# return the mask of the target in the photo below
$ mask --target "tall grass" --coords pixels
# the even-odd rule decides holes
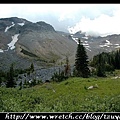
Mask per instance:
[[[78,78],[72,77],[74,78],[69,78],[69,79],[59,83],[46,83],[42,85],[38,85],[31,88],[28,88],[20,90],[16,88],[0,88],[0,112],[116,112],[120,111],[120,83],[120,79],[111,79],[111,77],[105,78]],[[94,85],[97,84],[99,88],[95,88],[90,90],[86,89],[90,86]]]

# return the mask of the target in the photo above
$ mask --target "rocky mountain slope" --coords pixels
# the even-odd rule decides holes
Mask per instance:
[[[79,37],[86,49],[88,55],[90,60],[94,55],[95,55],[101,52],[109,52],[116,49],[120,48],[120,35],[111,35],[103,37],[99,36],[100,37],[88,36],[84,35],[86,34],[79,31],[74,34],[65,33],[61,31],[56,31],[53,26],[49,24],[42,21],[41,21],[34,23],[22,18],[13,17],[9,18],[4,18],[0,19],[0,66],[8,68],[7,67],[7,66],[14,62],[19,67],[26,67],[32,62],[34,63],[36,67],[39,67],[44,66],[44,67],[50,63],[54,64],[55,61],[59,66],[61,62],[65,63],[66,56],[68,56],[71,64],[74,64],[76,50],[77,46],[77,41]]]
[[[86,36],[85,33],[83,33],[80,31],[76,33],[71,35],[72,39],[77,43],[78,38],[80,38],[82,42],[82,43],[85,47],[87,51],[89,58],[91,58],[95,55],[102,52],[110,52],[116,50],[120,48],[120,36],[119,34],[115,34],[102,37],[100,36],[96,37],[92,36]]]
[[[10,17],[12,18],[4,18],[0,19],[0,60],[1,66],[6,65],[12,62],[14,62],[19,65],[26,66],[28,61],[29,62],[34,61],[34,60],[48,63],[52,63],[54,60],[56,63],[60,63],[62,61],[64,62],[67,55],[69,57],[70,61],[74,61],[74,55],[76,51],[77,44],[72,40],[65,36],[63,36],[58,32],[49,24],[42,21],[34,23],[31,22],[24,19],[15,17]],[[27,61],[26,63],[22,61]]]
[[[103,37],[86,36],[85,34],[80,31],[74,34],[66,33],[65,33],[61,31],[56,31],[53,26],[49,24],[42,21],[34,23],[22,18],[12,17],[10,18],[4,18],[0,19],[0,69],[4,70],[8,70],[12,62],[13,64],[14,62],[15,67],[24,69],[29,67],[32,62],[34,64],[36,76],[32,75],[34,77],[39,80],[41,79],[44,81],[51,78],[55,71],[59,71],[60,66],[61,68],[61,63],[63,63],[62,67],[63,67],[64,70],[64,65],[66,58],[67,55],[71,64],[74,64],[75,57],[77,46],[77,41],[80,37],[82,43],[85,47],[89,58],[90,59],[95,55],[101,52],[109,52],[116,49],[120,48],[120,35],[111,35]],[[23,73],[22,78],[23,81],[28,78],[24,78],[24,74]],[[51,67],[48,69],[49,65]]]

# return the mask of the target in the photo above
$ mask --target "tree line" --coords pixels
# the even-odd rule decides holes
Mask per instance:
[[[116,69],[120,69],[120,49],[118,49],[118,50],[110,52],[106,53],[108,52],[104,52],[97,54],[99,55],[94,56],[93,58],[90,62],[90,66],[95,67],[97,70],[97,75],[103,77],[107,75],[104,73],[108,72],[111,72],[115,70]]]

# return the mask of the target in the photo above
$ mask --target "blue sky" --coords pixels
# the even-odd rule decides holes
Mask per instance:
[[[67,32],[74,33],[78,31],[86,32],[86,35],[90,35],[99,36],[99,35],[104,36],[111,34],[120,34],[120,4],[0,4],[0,18],[13,17],[17,17],[24,18],[32,22],[44,21],[52,25],[55,29],[56,30],[63,31]]]

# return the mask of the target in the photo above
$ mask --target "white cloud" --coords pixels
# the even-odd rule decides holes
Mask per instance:
[[[17,15],[15,16],[21,16],[28,17],[35,20],[33,17],[37,18],[37,17],[45,15],[46,17],[46,15],[50,15],[54,16],[53,15],[57,16],[59,21],[61,21],[75,17],[75,14],[79,13],[77,12],[87,7],[88,5],[89,7],[89,4],[0,4],[0,11],[1,11],[0,15],[1,19],[3,17],[10,17],[11,15],[13,16]],[[90,5],[92,6],[93,6],[95,5]],[[37,22],[37,19],[36,20]]]
[[[11,17],[17,17],[24,18],[32,22],[44,21],[50,24],[57,30],[61,30],[67,31],[67,27],[69,26],[69,31],[76,32],[80,30],[82,30],[84,33],[85,31],[87,35],[96,35],[96,36],[100,35],[104,36],[104,35],[116,33],[120,33],[119,27],[120,25],[119,20],[120,22],[120,16],[119,18],[120,12],[120,4],[0,4],[0,18]]]
[[[116,12],[115,10],[112,16],[110,16],[106,14],[102,14],[98,17],[93,19],[88,18],[83,16],[81,20],[77,23],[76,24],[76,25],[72,27],[68,27],[69,32],[74,33],[81,30],[82,32],[86,32],[86,35],[92,35],[97,36],[101,35],[99,36],[104,36],[112,34],[120,34],[120,27],[119,29],[120,23],[120,16],[119,18],[120,13],[120,9],[116,9],[118,10]]]

